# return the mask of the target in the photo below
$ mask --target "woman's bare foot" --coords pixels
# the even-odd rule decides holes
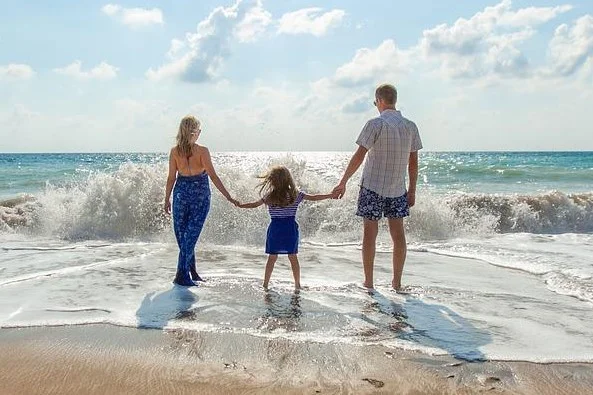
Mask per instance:
[[[268,290],[268,283],[264,282],[262,285],[264,289],[264,290]]]
[[[204,281],[199,275],[196,271],[190,268],[190,274],[191,278],[193,281],[197,281],[204,282]]]
[[[367,281],[363,282],[363,287],[366,288],[372,288],[370,289],[374,288],[372,283],[366,282]]]

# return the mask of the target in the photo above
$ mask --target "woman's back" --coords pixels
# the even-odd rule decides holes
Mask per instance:
[[[172,148],[171,152],[175,161],[178,174],[184,176],[190,176],[202,174],[205,170],[205,168],[202,159],[202,153],[203,147],[196,144],[192,145],[191,156],[186,156],[181,153],[177,147]]]

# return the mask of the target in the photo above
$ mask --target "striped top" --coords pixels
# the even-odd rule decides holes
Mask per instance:
[[[285,206],[281,206],[267,205],[269,213],[271,218],[282,218],[295,217],[297,210],[298,206],[302,201],[304,197],[305,193],[300,190],[295,200],[291,205]]]

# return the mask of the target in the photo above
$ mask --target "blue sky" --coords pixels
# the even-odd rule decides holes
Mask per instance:
[[[418,125],[426,150],[593,150],[591,100],[593,96],[593,2],[585,0],[567,2],[503,0],[497,1],[418,0],[413,2],[387,1],[321,1],[273,0],[141,2],[2,1],[0,8],[0,152],[166,151],[173,143],[179,119],[190,112],[202,120],[202,142],[215,151],[254,150],[308,151],[313,150],[351,150],[365,120],[377,114],[372,105],[374,86],[385,81],[396,85],[399,92],[398,108]]]

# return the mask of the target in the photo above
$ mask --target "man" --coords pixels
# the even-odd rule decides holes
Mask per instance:
[[[340,198],[344,195],[348,181],[360,166],[368,153],[361,180],[357,211],[356,215],[364,217],[364,226],[362,252],[364,275],[364,287],[373,288],[373,272],[378,226],[378,222],[383,216],[387,218],[391,237],[394,244],[393,255],[393,272],[392,287],[396,290],[401,290],[401,279],[407,251],[403,218],[409,215],[409,207],[414,206],[418,171],[418,150],[422,148],[422,144],[417,127],[413,122],[405,118],[396,110],[397,92],[394,86],[385,83],[376,89],[374,103],[381,115],[368,121],[362,130],[356,142],[359,146],[350,161],[339,184],[333,189],[333,194]],[[409,176],[409,184],[406,192],[406,169]]]

